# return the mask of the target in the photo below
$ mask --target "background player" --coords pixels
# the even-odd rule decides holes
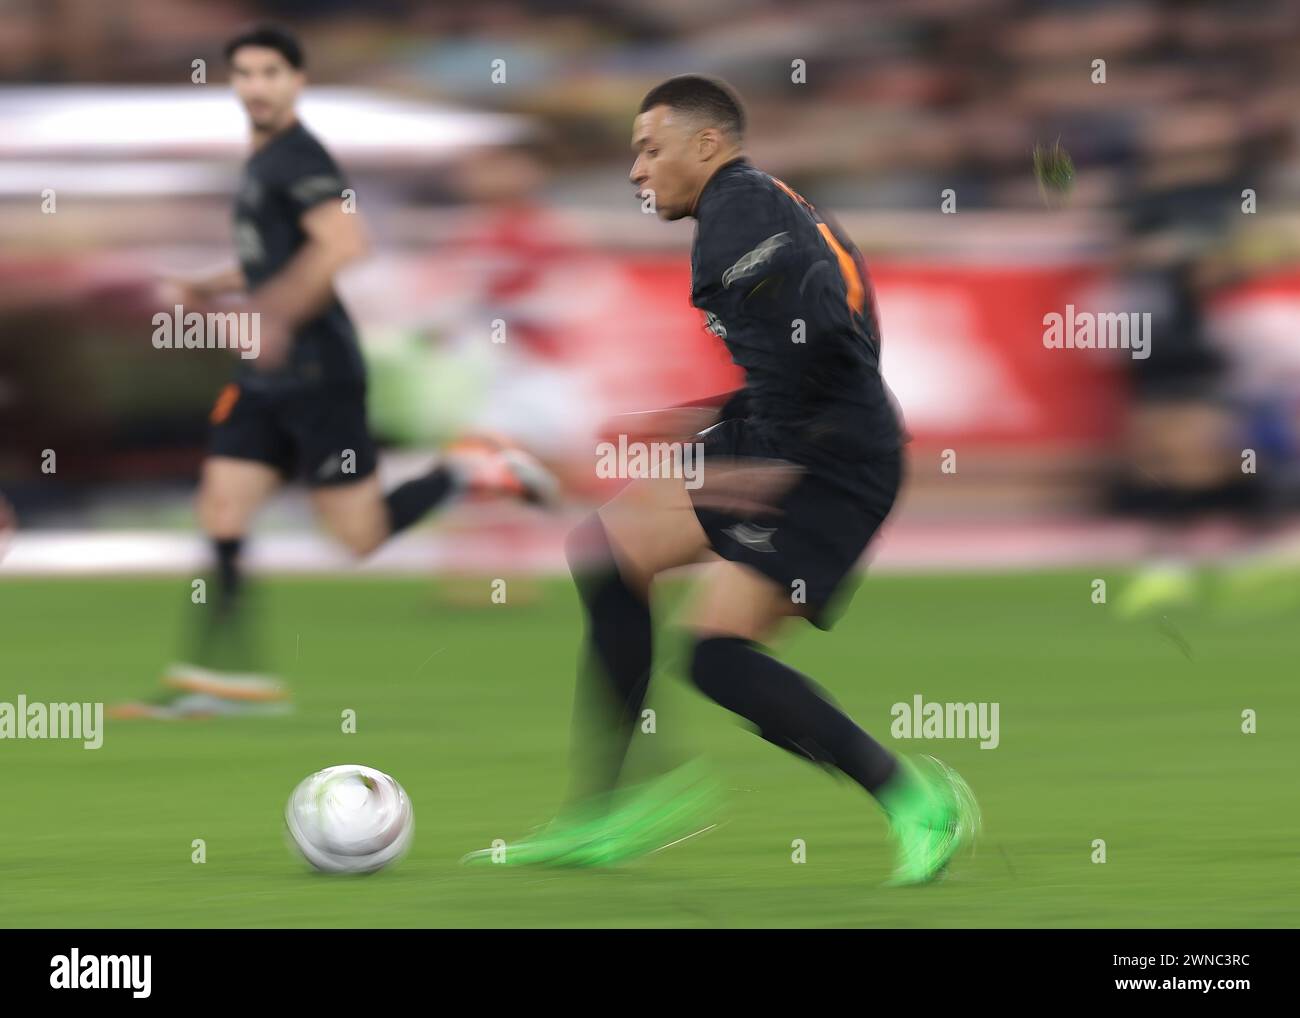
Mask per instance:
[[[550,497],[553,481],[536,460],[499,442],[475,439],[454,444],[430,472],[385,494],[376,475],[376,448],[367,428],[365,370],[353,324],[333,290],[336,273],[365,255],[369,246],[358,215],[345,206],[346,180],[327,150],[297,119],[296,104],[305,82],[302,48],[289,32],[267,25],[237,36],[224,47],[234,88],[249,117],[253,152],[245,166],[233,212],[238,265],[201,279],[172,284],[168,302],[192,310],[248,311],[260,315],[260,355],[240,362],[238,379],[223,389],[213,409],[210,451],[203,464],[197,503],[200,524],[213,543],[217,566],[214,597],[204,613],[194,661],[171,665],[162,679],[172,692],[157,702],[120,705],[116,716],[169,717],[282,709],[285,692],[278,682],[251,671],[255,655],[242,588],[240,556],[253,515],[284,480],[295,478],[309,485],[314,512],[327,531],[354,554],[363,556],[458,492],[511,495],[538,502]]]
[[[880,338],[866,268],[851,241],[788,186],[751,166],[743,151],[745,116],[738,97],[722,82],[689,74],[668,80],[646,95],[634,124],[632,182],[665,221],[695,217],[691,299],[745,374],[745,386],[722,405],[718,423],[704,432],[706,493],[720,460],[785,461],[802,469],[793,485],[750,488],[750,503],[774,503],[768,511],[718,511],[718,489],[702,500],[678,478],[633,481],[578,529],[569,540],[570,559],[587,616],[587,695],[580,700],[578,800],[538,835],[506,850],[505,862],[582,865],[616,861],[661,847],[688,830],[710,798],[702,782],[683,769],[630,793],[613,793],[651,675],[652,626],[648,599],[654,577],[668,569],[708,559],[686,622],[691,634],[690,677],[708,697],[749,721],[763,738],[804,758],[838,769],[875,797],[886,812],[899,849],[896,883],[932,880],[975,834],[979,811],[963,779],[936,761],[922,769],[895,757],[848,718],[812,681],[768,655],[760,646],[787,616],[804,616],[824,630],[832,624],[839,593],[894,502],[902,474],[900,427],[879,371]],[[772,476],[759,467],[750,480]]]

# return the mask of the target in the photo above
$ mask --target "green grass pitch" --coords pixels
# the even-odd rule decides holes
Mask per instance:
[[[1226,620],[1194,613],[1161,625],[1118,622],[1110,608],[1090,602],[1088,574],[870,577],[833,633],[796,627],[779,644],[780,656],[815,677],[867,728],[900,751],[935,753],[967,776],[984,807],[984,840],[947,880],[924,888],[884,889],[891,858],[881,814],[863,793],[757,739],[682,682],[680,636],[666,628],[652,697],[657,733],[637,736],[636,765],[705,751],[730,793],[724,821],[713,831],[618,871],[566,871],[460,867],[461,854],[545,821],[565,786],[573,667],[581,620],[567,579],[508,581],[506,604],[491,604],[490,578],[454,581],[463,605],[439,581],[356,578],[265,580],[263,594],[269,656],[294,689],[297,711],[283,718],[163,723],[109,721],[102,749],[55,741],[0,741],[5,776],[0,841],[0,924],[11,927],[524,926],[1293,926],[1300,698],[1293,628],[1276,618]],[[160,665],[178,655],[190,604],[188,579],[7,580],[0,585],[0,701],[115,701],[154,692]],[[414,849],[399,867],[370,877],[315,875],[285,849],[281,811],[292,786],[313,769],[342,762],[363,762],[394,774],[411,794],[418,823]],[[893,741],[888,708],[919,693],[928,701],[999,702],[1001,746],[983,751],[972,741]],[[1258,734],[1242,734],[1242,710],[1257,711]],[[193,839],[206,841],[206,863],[191,862]],[[342,733],[343,710],[356,711],[357,733]],[[1107,862],[1093,863],[1093,839],[1105,839]],[[806,863],[791,861],[795,838],[806,844]]]

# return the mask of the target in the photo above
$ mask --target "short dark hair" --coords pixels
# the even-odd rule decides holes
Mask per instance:
[[[646,94],[638,112],[643,113],[660,105],[692,115],[697,115],[725,129],[737,139],[743,138],[746,126],[746,116],[742,102],[732,87],[722,80],[699,75],[688,74],[674,77],[663,82]]]
[[[241,48],[251,46],[273,49],[282,55],[293,68],[301,70],[304,65],[303,50],[298,40],[289,30],[275,25],[263,24],[244,31],[227,42],[224,48],[224,53],[227,63],[232,62],[235,52]]]

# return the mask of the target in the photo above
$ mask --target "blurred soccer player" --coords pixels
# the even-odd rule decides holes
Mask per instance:
[[[568,552],[587,617],[586,694],[580,697],[575,754],[580,785],[574,803],[538,834],[497,854],[497,862],[576,865],[616,862],[662,847],[700,825],[709,799],[707,783],[687,767],[633,790],[615,790],[651,675],[652,620],[648,601],[654,577],[668,569],[709,559],[685,623],[692,635],[689,674],[703,694],[750,722],[763,738],[796,755],[843,772],[880,802],[898,844],[897,884],[933,879],[976,833],[978,809],[963,779],[935,760],[919,766],[895,757],[852,721],[809,679],[768,655],[760,645],[787,616],[802,616],[826,630],[857,562],[894,503],[902,475],[901,430],[879,371],[880,343],[873,298],[861,257],[849,239],[788,186],[752,166],[743,152],[744,114],[737,96],[723,83],[695,75],[666,80],[647,95],[634,122],[632,182],[663,220],[695,218],[691,300],[745,374],[745,384],[711,415],[718,422],[704,430],[704,485],[694,492],[679,478],[634,480],[571,535]],[[772,508],[719,511],[718,469],[725,463],[785,461],[801,469],[797,481],[774,494],[759,487],[730,491]],[[665,413],[661,432],[677,428],[684,411]],[[491,849],[466,861],[493,858]]]
[[[462,490],[545,501],[553,482],[542,466],[520,450],[478,439],[453,445],[429,473],[384,494],[376,475],[376,448],[367,428],[365,371],[354,327],[334,291],[335,274],[367,253],[367,240],[358,216],[344,206],[345,179],[330,154],[299,122],[294,109],[305,82],[302,50],[293,35],[274,27],[261,27],[234,38],[225,48],[234,88],[249,117],[253,152],[245,167],[233,211],[238,265],[209,277],[176,285],[175,301],[188,310],[249,311],[260,315],[260,355],[240,362],[238,379],[223,389],[211,413],[211,438],[197,499],[199,522],[212,542],[216,560],[215,594],[205,613],[195,660],[171,666],[162,678],[172,692],[159,702],[122,705],[116,716],[168,717],[255,712],[282,708],[285,692],[277,681],[250,671],[252,659],[239,558],[254,514],[283,481],[296,478],[311,487],[313,508],[327,531],[357,556],[366,554]]]

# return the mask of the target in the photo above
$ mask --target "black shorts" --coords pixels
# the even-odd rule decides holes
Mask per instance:
[[[830,629],[855,587],[855,566],[894,504],[903,476],[903,455],[900,449],[852,465],[852,484],[832,483],[823,467],[811,468],[777,502],[778,513],[743,517],[698,506],[695,511],[714,551],[723,558],[750,566],[782,587],[802,608],[802,613],[820,629]],[[744,420],[726,420],[703,433],[705,477],[709,456],[773,458],[773,449],[747,433]]]
[[[275,468],[288,480],[299,480],[314,488],[351,484],[374,473],[378,455],[367,425],[365,393],[363,388],[314,386],[280,394],[251,391],[232,383],[222,391],[211,413],[210,455],[257,461]]]

